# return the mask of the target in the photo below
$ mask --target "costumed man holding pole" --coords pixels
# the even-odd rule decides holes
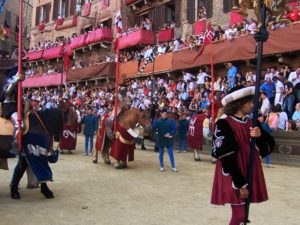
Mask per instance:
[[[245,202],[249,195],[247,176],[248,166],[250,158],[250,139],[256,137],[256,149],[254,157],[253,176],[252,189],[250,199],[251,203],[258,203],[268,200],[268,195],[261,163],[260,157],[265,157],[271,153],[275,145],[273,137],[263,130],[260,125],[253,127],[252,121],[246,116],[253,112],[253,98],[255,91],[255,87],[251,87],[235,86],[222,100],[225,116],[218,120],[215,127],[213,135],[212,152],[212,156],[217,159],[211,198],[211,203],[217,205],[231,204],[232,212],[232,217],[229,225],[237,225],[244,224],[245,216]]]

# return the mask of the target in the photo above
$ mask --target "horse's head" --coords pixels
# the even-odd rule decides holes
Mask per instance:
[[[143,128],[144,132],[143,130],[144,136],[151,137],[152,137],[152,127],[151,120],[152,122],[151,117],[151,112],[147,110],[148,111],[144,110],[138,110],[138,124],[140,124]]]

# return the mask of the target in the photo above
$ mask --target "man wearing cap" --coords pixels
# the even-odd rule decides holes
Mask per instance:
[[[163,158],[164,154],[164,150],[165,146],[167,148],[173,172],[177,172],[175,165],[173,150],[174,146],[173,137],[175,135],[176,131],[176,124],[174,120],[167,117],[167,109],[163,109],[161,112],[161,119],[155,121],[153,125],[153,130],[156,130],[158,133],[157,143],[159,148],[159,151],[160,169],[162,173],[164,170],[164,162]]]
[[[274,139],[269,134],[259,127],[253,127],[252,122],[247,115],[253,111],[253,96],[255,91],[255,87],[247,87],[237,86],[231,90],[229,94],[222,99],[222,103],[224,107],[224,112],[226,115],[217,121],[213,135],[212,148],[212,156],[217,159],[212,192],[211,203],[217,205],[231,204],[232,214],[230,225],[242,225],[245,218],[245,200],[249,195],[247,177],[247,173],[249,161],[250,149],[250,144],[251,138],[256,138],[256,143],[257,149],[254,153],[253,182],[250,202],[257,203],[268,200],[267,191],[262,168],[260,158],[270,154],[275,145]]]

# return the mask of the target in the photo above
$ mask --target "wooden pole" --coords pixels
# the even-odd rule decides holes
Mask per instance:
[[[215,100],[214,83],[215,79],[214,78],[214,72],[213,55],[213,45],[211,40],[210,42],[210,56],[211,72],[212,89],[212,98],[211,96],[212,100],[211,99],[212,103],[212,131],[214,131],[215,121]]]
[[[118,40],[117,38],[116,43],[117,47],[116,48],[116,66],[115,83],[115,96],[114,100],[115,98],[114,107],[114,131],[116,131],[117,123],[116,116],[117,118],[118,105],[118,101],[119,85],[119,51],[118,42],[117,44]]]
[[[253,127],[256,127],[258,122],[257,120],[258,116],[258,107],[259,99],[260,85],[261,69],[263,49],[263,44],[268,38],[268,32],[266,26],[266,7],[263,1],[259,0],[260,16],[260,20],[261,26],[259,30],[255,35],[255,39],[257,43],[257,60],[256,71],[255,94],[254,99],[253,122]],[[253,182],[253,174],[254,162],[255,158],[254,157],[256,149],[255,147],[256,145],[256,138],[251,138],[250,151],[249,166],[248,164],[247,176],[249,195],[247,199],[246,198],[245,211],[245,219],[244,224],[250,223],[249,222],[249,213],[252,194]]]
[[[23,20],[23,4],[22,6],[23,0],[19,0],[19,29],[18,40],[19,44],[18,51],[18,75],[21,76],[22,76],[22,44]],[[18,134],[17,132],[18,145],[19,151],[21,151],[22,141],[22,125],[21,127],[22,121],[22,83],[20,80],[18,83],[18,97],[17,105],[18,117]]]

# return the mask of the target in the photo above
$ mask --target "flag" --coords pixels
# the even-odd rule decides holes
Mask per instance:
[[[210,21],[207,25],[203,42],[200,48],[198,53],[197,54],[190,63],[192,63],[192,64],[196,62],[198,58],[199,57],[201,56],[206,46],[207,45],[212,42],[214,37],[214,33],[212,27],[211,28],[211,24]]]
[[[121,15],[120,9],[116,14],[115,17],[115,23],[117,31],[117,33],[122,33],[123,31],[123,27]]]
[[[6,0],[0,0],[0,15],[2,13],[4,4],[6,3]]]
[[[63,62],[64,66],[64,70],[67,71],[71,68],[71,61],[68,54],[68,50],[66,44],[63,49],[62,56],[64,61]]]
[[[210,21],[207,26],[207,28],[205,34],[204,40],[198,55],[199,57],[202,54],[206,46],[207,45],[211,42],[213,41],[214,35],[213,30],[211,26],[211,25]]]

